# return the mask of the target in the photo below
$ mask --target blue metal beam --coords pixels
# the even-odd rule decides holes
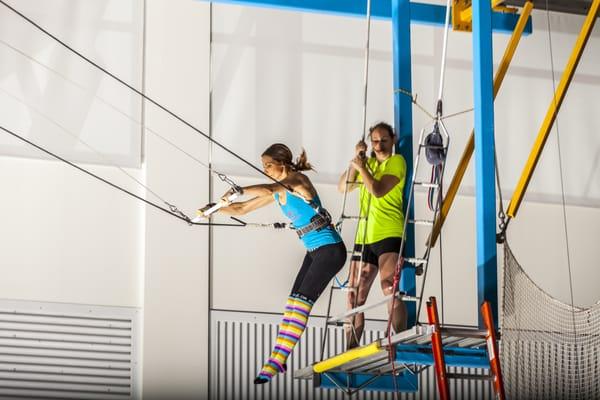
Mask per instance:
[[[480,368],[489,369],[489,360],[485,348],[472,348],[450,347],[444,347],[444,357],[446,365],[451,367]],[[396,347],[396,361],[408,364],[425,365],[433,365],[434,361],[431,345],[398,344]]]
[[[395,386],[391,374],[379,376],[370,374],[360,374],[337,372],[329,372],[315,375],[315,387],[328,388],[344,388],[350,390],[360,388],[364,390],[389,391],[394,391]],[[489,369],[489,361],[485,347],[479,348],[444,347],[444,357],[447,366],[454,367]],[[408,365],[433,366],[434,362],[431,345],[401,344],[396,344],[396,354],[395,361]],[[414,392],[418,390],[418,375],[403,369],[395,381],[400,392]]]
[[[478,311],[480,328],[484,328],[479,307],[486,300],[490,302],[494,318],[494,325],[498,327],[497,270],[496,226],[495,166],[494,133],[493,76],[492,31],[491,4],[490,0],[473,0],[473,68],[474,90],[475,120],[475,153],[477,252]]]
[[[400,88],[410,93],[412,92],[411,55],[411,9],[409,0],[392,0],[393,64],[393,80],[395,89]],[[405,193],[404,200],[408,199],[410,189],[413,166],[413,127],[412,102],[410,96],[394,91],[394,127],[399,139],[396,145],[396,152],[405,158],[407,166],[407,177],[405,183]],[[412,296],[416,295],[415,268],[404,268],[401,275],[400,290]],[[403,234],[406,241],[404,252],[405,257],[414,257],[415,251],[414,224],[406,224],[408,230]],[[408,302],[406,306],[408,315],[408,328],[414,326],[416,322],[416,302]],[[405,218],[414,219],[414,207],[412,203]]]
[[[366,2],[353,0],[202,0],[219,3],[282,9],[294,11],[320,13],[362,18],[366,17]],[[411,22],[415,23],[438,26],[444,26],[445,20],[445,6],[439,5],[411,2],[410,7]],[[518,14],[494,12],[493,17],[493,31],[511,34],[518,19]],[[390,0],[371,0],[371,12],[372,18],[387,20],[392,19],[392,8]],[[531,20],[530,20],[523,34],[528,34],[532,33]]]
[[[356,374],[351,374],[339,372],[332,372],[320,374],[316,377],[314,387],[333,389],[338,389],[342,388],[353,391],[359,389],[364,391],[395,392],[397,390],[401,392],[418,392],[418,375],[405,370],[400,373],[396,378],[395,384],[392,375]]]

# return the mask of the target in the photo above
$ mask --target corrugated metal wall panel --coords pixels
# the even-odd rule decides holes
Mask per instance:
[[[313,381],[308,381],[293,379],[293,373],[319,359],[321,342],[324,331],[322,317],[311,317],[306,332],[292,354],[288,362],[288,373],[278,376],[270,383],[262,385],[253,385],[253,379],[269,355],[276,337],[281,316],[227,311],[213,311],[211,331],[213,345],[211,355],[211,397],[220,400],[245,399],[278,399],[343,400],[348,397],[340,390],[313,388]],[[455,380],[450,382],[450,388],[453,399],[494,399],[490,383],[482,380],[470,381]],[[433,368],[428,368],[420,374],[419,391],[415,393],[403,393],[399,398],[409,400],[421,400],[438,399],[438,395]],[[343,351],[344,333],[342,328],[329,328],[329,336],[328,345],[325,351],[325,358]],[[385,323],[368,321],[363,339],[364,343],[370,343],[382,337],[385,329]],[[382,400],[395,399],[391,393],[361,391],[351,398],[362,400]],[[481,374],[487,371],[463,368],[450,368],[448,372]]]
[[[139,313],[137,309],[5,300],[0,300],[0,398],[20,398],[125,399],[140,398],[138,365]]]

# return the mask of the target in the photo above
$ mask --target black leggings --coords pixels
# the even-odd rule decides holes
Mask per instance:
[[[319,297],[333,277],[342,269],[345,263],[347,255],[346,247],[342,241],[338,243],[331,244],[320,247],[313,251],[307,252],[299,272],[294,283],[291,294],[298,294],[303,296],[314,303]]]

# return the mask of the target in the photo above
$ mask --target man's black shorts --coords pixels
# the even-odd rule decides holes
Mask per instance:
[[[355,244],[352,259],[354,261],[361,261],[361,256],[360,254],[362,250],[362,258],[363,262],[369,263],[377,266],[379,257],[383,254],[391,252],[399,253],[402,242],[402,237],[390,237],[374,243],[365,245]]]

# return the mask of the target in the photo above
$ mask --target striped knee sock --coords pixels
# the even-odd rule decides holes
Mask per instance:
[[[312,301],[296,296],[291,296],[286,305],[286,310],[283,321],[280,325],[280,330],[278,334],[274,348],[267,362],[263,367],[254,382],[256,384],[260,384],[265,383],[271,380],[273,376],[280,372],[285,372],[287,368],[287,359],[304,331],[313,305]]]

